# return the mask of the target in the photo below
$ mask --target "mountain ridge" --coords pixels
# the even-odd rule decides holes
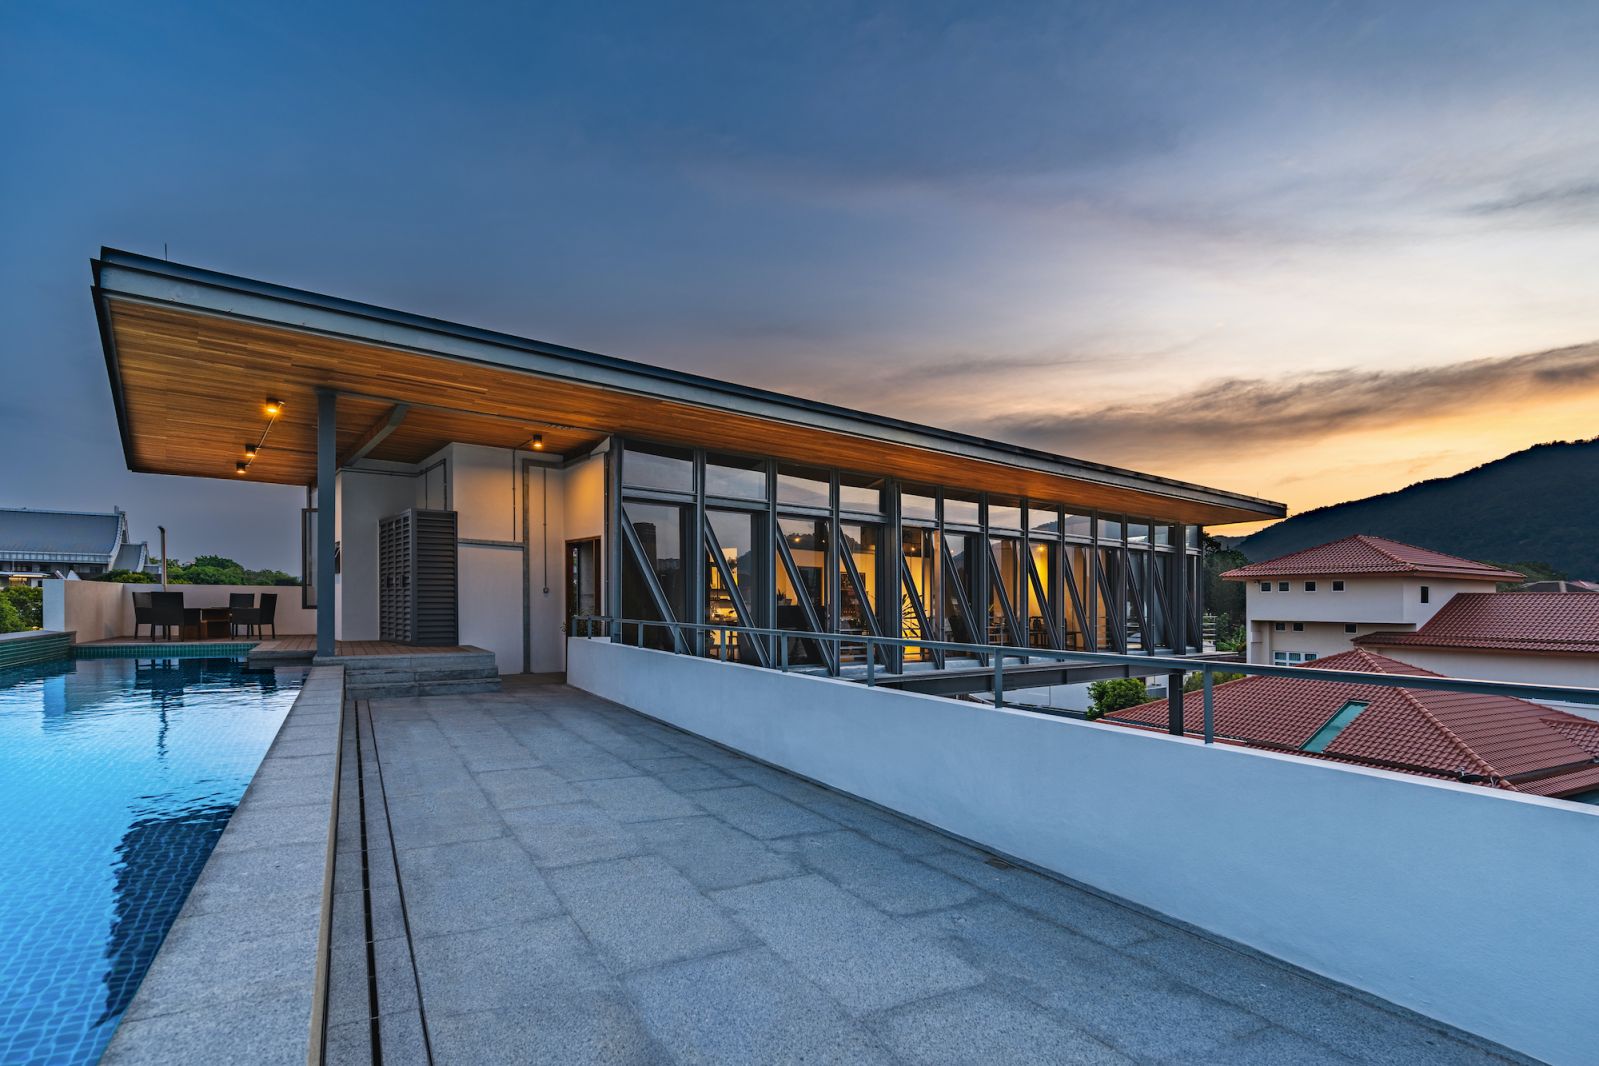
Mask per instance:
[[[1268,559],[1354,534],[1376,535],[1482,561],[1511,565],[1520,562],[1543,562],[1573,578],[1599,577],[1599,436],[1588,440],[1544,442],[1448,477],[1426,479],[1397,490],[1302,512],[1244,538],[1236,547],[1252,561]]]

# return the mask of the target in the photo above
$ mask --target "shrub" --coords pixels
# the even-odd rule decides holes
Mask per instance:
[[[0,588],[0,633],[42,628],[42,589],[23,585]]]
[[[1122,678],[1092,682],[1088,688],[1092,703],[1086,715],[1090,720],[1097,719],[1109,713],[1140,705],[1149,701],[1146,685],[1142,679],[1132,678]]]
[[[156,583],[157,579],[148,574],[141,571],[117,570],[111,570],[102,574],[93,576],[91,580],[117,583],[140,584]]]
[[[1183,683],[1183,692],[1193,692],[1203,688],[1203,673],[1194,673]],[[1213,675],[1213,684],[1218,685],[1243,678],[1243,673],[1233,672],[1216,671]]]

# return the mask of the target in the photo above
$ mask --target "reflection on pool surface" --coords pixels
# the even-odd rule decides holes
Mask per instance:
[[[306,670],[247,671],[238,659],[102,660],[64,661],[0,671],[0,1063],[91,1064],[100,1056],[172,922],[293,702]]]

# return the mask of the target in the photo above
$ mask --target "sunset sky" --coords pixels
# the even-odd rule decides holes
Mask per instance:
[[[8,4],[0,12],[0,283],[0,429],[8,454],[0,505],[128,510],[138,539],[168,524],[176,556],[219,550],[251,565],[294,566],[299,491],[134,475],[124,470],[88,292],[88,258],[103,244],[345,296],[909,418],[1283,501],[1295,511],[1456,472],[1536,442],[1599,434],[1599,3],[1447,3],[517,4],[466,19],[452,5]]]

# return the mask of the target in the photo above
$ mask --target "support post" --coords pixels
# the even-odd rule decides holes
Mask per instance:
[[[1179,736],[1184,735],[1184,696],[1183,689],[1184,671],[1179,670],[1168,672],[1168,733]]]
[[[1214,710],[1213,691],[1214,671],[1207,667],[1203,673],[1203,711],[1204,743],[1209,744],[1214,743]]]
[[[335,654],[335,576],[334,571],[336,491],[336,392],[320,387],[317,391],[317,511],[316,534],[317,656],[331,656]]]
[[[1188,655],[1190,643],[1189,624],[1189,570],[1186,542],[1186,525],[1176,524],[1171,527],[1172,554],[1165,557],[1172,560],[1172,579],[1169,583],[1171,592],[1171,620],[1169,639],[1173,655]],[[1156,565],[1160,565],[1161,556],[1157,554],[1153,558]]]

